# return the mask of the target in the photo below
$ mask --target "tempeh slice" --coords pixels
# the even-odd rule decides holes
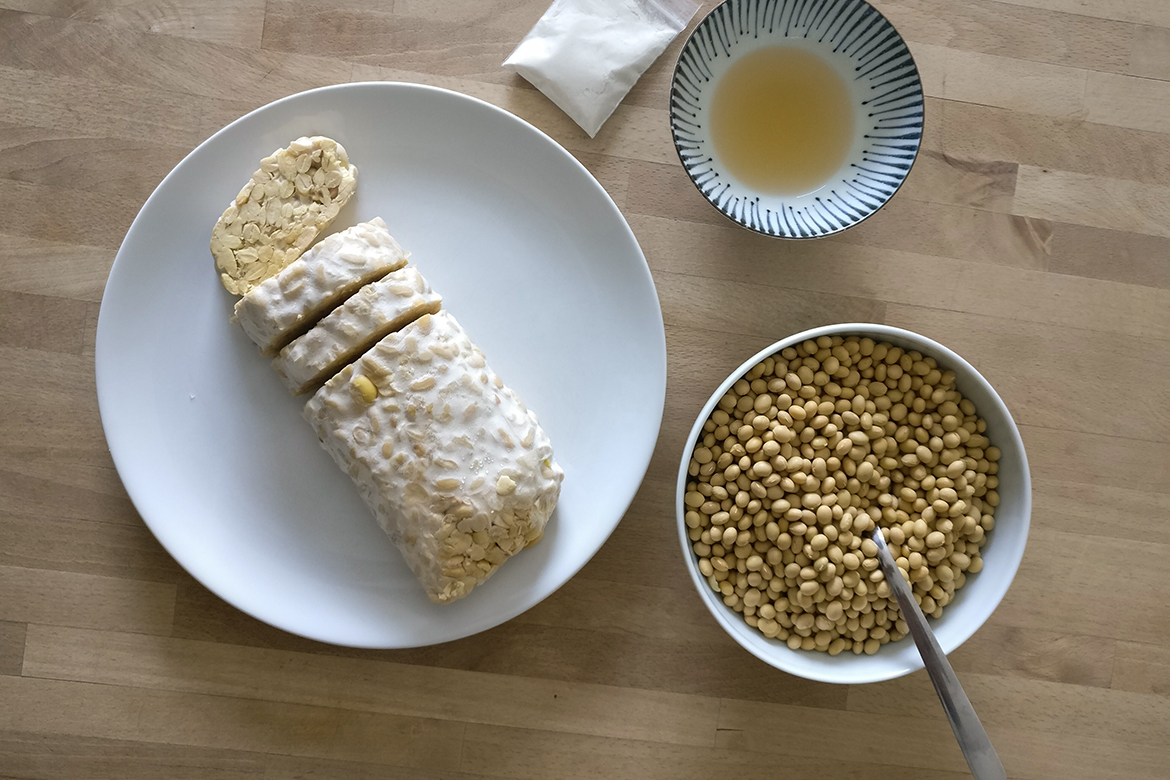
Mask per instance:
[[[402,328],[425,314],[434,314],[440,310],[441,298],[414,267],[407,266],[365,286],[311,329],[284,348],[273,362],[273,366],[294,395],[299,395],[317,387],[388,334]]]
[[[265,355],[272,356],[365,285],[405,266],[409,256],[391,236],[382,218],[376,218],[325,238],[304,255],[275,276],[258,285],[235,304],[235,318]]]
[[[350,164],[344,147],[326,136],[300,138],[261,161],[260,166],[213,227],[210,246],[223,285],[229,292],[242,295],[294,262],[333,221],[355,191],[357,169]]]

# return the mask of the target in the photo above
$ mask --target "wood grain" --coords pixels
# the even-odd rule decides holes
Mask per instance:
[[[1111,687],[1118,689],[1158,695],[1164,697],[1170,697],[1170,652],[1166,647],[1132,642],[1117,642]]]
[[[707,205],[679,167],[665,117],[676,39],[592,140],[529,84],[498,66],[547,6],[544,0],[0,0],[0,434],[0,777],[357,780],[824,778],[947,780],[969,776],[924,674],[862,688],[815,683],[777,672],[743,651],[710,619],[679,562],[672,501],[675,468],[689,426],[713,387],[748,355],[792,331],[841,320],[872,320],[914,329],[954,347],[992,380],[1021,424],[1034,480],[1033,530],[1019,574],[999,610],[952,658],[1013,779],[1164,778],[1170,761],[1170,615],[1165,524],[1170,504],[1170,138],[1170,5],[1160,0],[877,0],[911,44],[926,88],[926,133],[918,162],[898,197],[861,226],[821,242],[781,243],[738,229]],[[267,102],[314,86],[360,80],[402,80],[457,89],[517,113],[572,151],[614,197],[642,246],[656,284],[666,325],[670,380],[661,434],[643,486],[613,537],[578,576],[538,607],[487,633],[432,648],[383,652],[334,647],[286,634],[234,610],[188,576],[148,532],[123,489],[105,445],[94,393],[93,341],[104,282],[127,227],[156,184],[190,149],[228,122]]]
[[[1069,222],[1120,231],[1170,237],[1170,225],[1166,222],[1170,213],[1170,186],[1143,183],[1126,180],[1023,166],[1018,173],[1015,195],[1015,210],[1025,216]]]
[[[155,34],[228,44],[248,49],[259,47],[264,21],[263,10],[266,0],[0,0],[0,7],[46,15],[98,23],[107,28],[123,27]]]
[[[955,49],[1110,72],[1128,73],[1131,49],[1144,30],[1154,29],[1111,19],[1097,19],[1079,14],[1007,5],[996,0],[890,0],[880,5],[881,10],[907,40]]]
[[[265,773],[266,758],[263,754],[238,751],[55,734],[2,730],[0,734],[0,767],[11,777],[44,780],[75,780],[82,777],[92,780],[156,780],[161,777],[177,780],[259,780]]]
[[[8,621],[37,622],[61,625],[118,627],[122,630],[169,633],[173,615],[175,591],[173,586],[126,579],[80,574],[55,570],[8,566],[0,566],[0,619]]]
[[[971,672],[1008,678],[1014,677],[1099,687],[1111,687],[1113,660],[1116,656],[1115,641],[1105,637],[1064,633],[1006,626],[994,617],[984,627],[949,657],[953,667],[966,679],[966,674]]]
[[[1160,79],[1170,79],[1170,28],[1146,26],[1141,26],[1135,31],[1131,46],[1129,70],[1133,75]]]
[[[1087,74],[1085,70],[968,51],[929,44],[912,44],[911,49],[918,63],[925,91],[930,96],[954,101],[975,103],[1062,118],[1079,117],[1084,113],[1084,96]]]
[[[174,583],[180,576],[181,568],[163,549],[145,527],[138,523],[132,524],[95,521],[89,518],[69,519],[62,516],[35,517],[0,510],[0,564],[16,567],[47,569],[155,582]]]
[[[1163,133],[1170,132],[1170,107],[1165,103],[1170,95],[1170,82],[1149,78],[1137,78],[1115,74],[1091,73],[1087,80],[1085,95],[1086,118],[1092,121]],[[1145,106],[1144,110],[1133,110],[1135,104]]]
[[[0,286],[7,291],[41,294],[67,299],[95,302],[100,301],[105,281],[114,258],[115,250],[76,244],[37,240],[19,236],[5,234],[0,236]]]
[[[44,296],[18,292],[0,291],[0,344],[68,354],[80,354],[84,348],[86,323],[92,303],[74,299]],[[36,329],[26,329],[26,323],[37,323]]]
[[[719,705],[716,698],[599,685],[519,678],[507,675],[315,655],[104,631],[90,631],[34,625],[25,645],[24,676],[268,700],[279,689],[279,701],[402,715],[448,721],[481,723],[690,745],[711,745],[716,734],[708,713]],[[464,696],[463,691],[477,691],[475,698]],[[143,657],[154,658],[154,663],[143,665]]]
[[[0,675],[19,675],[22,669],[27,625],[8,621],[0,621]]]
[[[236,698],[33,678],[4,676],[0,678],[0,694],[8,704],[0,713],[0,729],[258,752],[276,752],[295,756],[338,758],[360,755],[371,763],[442,770],[456,768],[460,760],[459,751],[451,748],[459,744],[465,724],[367,712],[335,707],[299,705]]]
[[[550,738],[549,732],[471,725],[465,735],[463,748],[466,760],[470,765],[493,767],[500,777],[522,780],[582,780],[601,777],[662,777],[704,780],[713,776],[741,777],[757,780],[781,776],[806,780],[826,777],[862,777],[890,780],[897,778],[952,780],[964,775],[936,770],[920,771],[915,767],[883,765],[868,761],[851,761],[838,756],[819,754],[810,756],[796,741],[782,741],[790,749],[782,753],[720,744],[714,748],[688,748],[631,740],[602,740],[584,735]],[[732,732],[721,732],[720,743]],[[807,714],[796,709],[793,715]]]
[[[1170,8],[1158,0],[1119,0],[1106,4],[1098,3],[1093,0],[1002,0],[1007,3],[1026,7],[1053,10],[1101,18],[1136,22],[1140,24],[1158,25],[1164,27],[1170,27]]]

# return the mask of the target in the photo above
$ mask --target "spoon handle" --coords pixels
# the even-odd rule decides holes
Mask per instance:
[[[906,622],[957,740],[975,780],[1006,780],[1006,773],[990,740],[919,606],[914,599],[910,588],[897,566],[879,528],[873,531],[872,537],[878,548],[878,556],[881,569],[897,601],[901,615]]]

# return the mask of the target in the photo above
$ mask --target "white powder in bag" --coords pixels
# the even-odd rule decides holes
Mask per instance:
[[[556,0],[502,65],[517,72],[541,91],[593,137],[637,80],[685,26],[699,8],[696,0]]]

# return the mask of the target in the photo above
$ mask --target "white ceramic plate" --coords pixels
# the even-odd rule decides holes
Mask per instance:
[[[534,127],[501,109],[457,93],[410,84],[372,83],[331,86],[285,98],[239,119],[200,145],[163,180],[132,224],[114,263],[102,303],[96,342],[96,382],[103,427],[121,478],[143,519],[167,550],[204,585],[241,610],[282,629],[321,641],[363,647],[410,647],[457,639],[500,624],[543,600],[581,568],[614,530],[640,484],[657,438],[664,401],[666,364],[663,320],[648,267],[630,228],[601,186],[568,152]],[[344,474],[332,463],[277,376],[239,327],[228,322],[234,298],[220,286],[208,248],[211,227],[263,157],[301,135],[325,134],[342,142],[359,171],[357,194],[340,214],[333,231],[380,215],[501,375],[539,415],[566,475],[559,504],[541,544],[523,552],[464,600],[443,607],[431,604]]]

